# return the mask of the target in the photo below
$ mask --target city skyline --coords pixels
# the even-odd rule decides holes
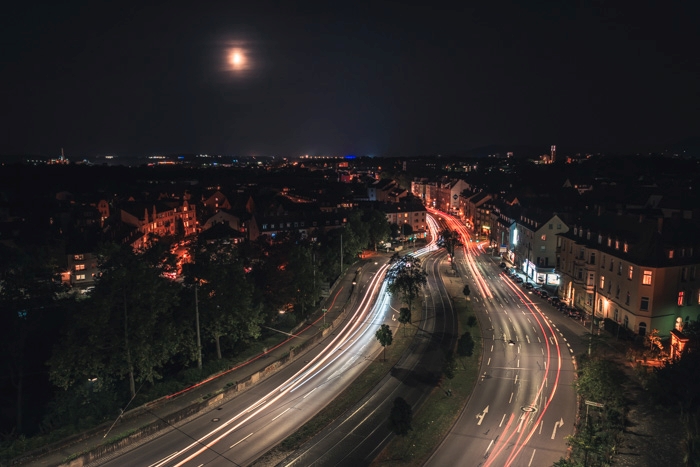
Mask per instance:
[[[488,145],[541,147],[545,154],[552,143],[562,152],[636,153],[663,150],[676,143],[691,141],[697,146],[700,98],[694,91],[700,70],[691,50],[699,38],[693,23],[699,6],[672,2],[661,9],[643,4],[561,6],[553,1],[524,6],[512,1],[499,5],[429,7],[425,5],[382,2],[371,7],[326,5],[310,1],[295,6],[266,2],[238,6],[216,1],[195,7],[177,3],[124,4],[118,10],[77,0],[59,5],[14,5],[8,16],[14,19],[1,34],[6,50],[1,83],[6,104],[0,116],[3,134],[0,155],[34,154],[52,156],[65,147],[66,157],[123,156],[188,153],[279,156],[310,154],[401,156],[461,154]]]

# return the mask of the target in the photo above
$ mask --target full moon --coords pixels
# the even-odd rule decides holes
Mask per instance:
[[[246,68],[246,58],[244,52],[240,49],[237,48],[230,51],[229,56],[229,62],[233,70],[241,70]]]

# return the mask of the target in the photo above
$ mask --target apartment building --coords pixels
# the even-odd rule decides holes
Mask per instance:
[[[559,235],[559,251],[560,263],[558,270],[561,277],[560,295],[571,304],[598,318],[613,320],[626,329],[642,336],[657,328],[662,336],[668,336],[679,318],[683,322],[696,321],[700,313],[700,237],[700,230],[697,223],[687,219],[667,218],[658,213],[652,217],[646,214],[600,215],[578,223],[567,232]]]

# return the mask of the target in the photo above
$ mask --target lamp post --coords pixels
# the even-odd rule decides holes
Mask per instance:
[[[200,334],[199,312],[198,305],[198,282],[196,279],[195,286],[195,307],[196,327],[197,349],[197,359],[198,369],[202,370],[202,350]]]

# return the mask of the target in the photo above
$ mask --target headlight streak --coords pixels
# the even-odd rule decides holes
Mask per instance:
[[[385,291],[384,277],[389,265],[384,265],[373,277],[357,311],[328,346],[329,351],[318,355],[278,388],[262,398],[247,409],[236,415],[215,429],[200,438],[179,452],[181,455],[197,446],[203,446],[172,467],[178,467],[193,459],[207,450],[211,449],[214,445],[276,402],[285,395],[295,389],[296,383],[308,373],[315,370],[333,354],[347,344],[349,340],[358,332],[358,325],[363,322],[360,318],[368,308],[368,302],[378,289]],[[251,414],[214,439],[205,444],[204,441],[223,430],[248,413]],[[264,403],[267,399],[274,395],[273,398]],[[339,354],[333,360],[337,359],[341,355]],[[346,337],[347,331],[351,334]],[[254,412],[250,413],[255,406]]]
[[[373,336],[373,330],[366,326],[359,326],[373,321],[381,316],[389,307],[390,300],[384,279],[390,265],[384,265],[373,277],[366,293],[357,309],[351,318],[326,348],[329,350],[318,355],[280,386],[245,410],[235,416],[178,452],[183,455],[197,446],[203,446],[172,467],[177,467],[181,466],[208,450],[225,437],[232,433],[261,412],[274,404],[285,395],[294,391],[305,384],[314,375],[320,372],[347,351],[349,347],[363,336]],[[436,244],[436,225],[431,228],[431,242],[413,253],[417,256],[421,256],[437,249]],[[370,300],[376,293],[379,288],[379,299],[371,311],[371,320],[362,319],[369,307]],[[205,444],[204,441],[230,426],[231,427]],[[250,414],[233,426],[231,425],[246,414]],[[355,341],[351,340],[359,331],[363,331]]]
[[[553,399],[558,387],[562,364],[561,352],[556,334],[540,309],[535,305],[529,304],[527,300],[528,297],[517,287],[509,279],[504,282],[516,295],[522,299],[525,306],[530,311],[531,315],[537,322],[541,332],[547,342],[548,342],[545,326],[554,338],[558,363],[555,380],[550,395],[545,404],[541,409],[535,422],[523,442],[523,435],[526,431],[519,434],[517,440],[513,443],[517,448],[509,454],[504,467],[510,466],[535,433]],[[514,436],[518,431],[514,429],[507,438],[501,437],[488,461],[484,465],[484,467],[490,466],[510,442]],[[545,371],[544,376],[531,405],[535,406],[543,391],[547,380],[551,365],[547,365]],[[529,425],[535,412],[525,412],[520,426]],[[547,361],[550,361],[552,356],[549,342],[547,345]],[[508,433],[506,428],[502,433]]]

